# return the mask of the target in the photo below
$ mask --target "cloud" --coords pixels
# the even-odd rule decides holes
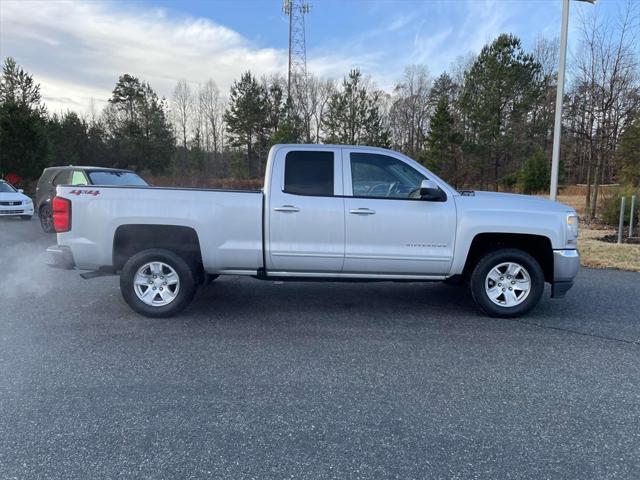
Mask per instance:
[[[224,92],[247,68],[259,75],[286,71],[286,51],[254,45],[235,31],[203,18],[179,17],[160,9],[144,10],[133,8],[123,8],[122,4],[63,2],[18,2],[3,0],[0,4],[0,54],[3,58],[12,55],[42,84],[42,92],[51,110],[88,108],[92,97],[101,102],[109,97],[118,76],[126,72],[148,81],[161,95],[169,96],[178,79],[184,78],[194,86],[212,77]]]
[[[185,78],[194,88],[212,78],[223,93],[247,69],[259,76],[277,73],[285,75],[287,70],[287,52],[284,47],[273,49],[257,28],[246,26],[247,34],[259,40],[252,41],[238,32],[208,18],[191,16],[172,10],[150,7],[148,3],[128,4],[121,2],[33,1],[0,0],[0,57],[12,56],[41,83],[43,95],[51,112],[69,109],[87,112],[92,98],[98,108],[109,98],[119,75],[129,73],[149,82],[161,96],[170,97],[177,80]],[[308,70],[317,75],[339,79],[354,67],[360,68],[380,88],[390,92],[407,64],[425,63],[434,76],[449,68],[455,60],[472,52],[477,53],[484,44],[503,32],[511,32],[525,38],[536,37],[546,28],[552,33],[559,23],[559,7],[534,0],[508,1],[500,0],[466,0],[455,2],[436,0],[428,2],[396,2],[369,2],[364,9],[345,2],[320,3],[310,16],[324,14],[322,22],[309,24],[312,43],[307,45]],[[341,23],[335,24],[338,11],[344,16]],[[240,17],[242,7],[235,7]],[[262,32],[268,36],[269,27]]]
[[[318,57],[326,58],[323,52],[330,51],[333,59],[332,67],[337,66],[341,68],[324,68],[328,71],[335,71],[340,78],[349,68],[358,67],[371,76],[378,87],[391,91],[408,64],[425,64],[435,77],[444,70],[449,70],[458,59],[468,57],[470,51],[477,54],[484,45],[505,31],[529,35],[532,29],[529,24],[531,20],[530,9],[539,10],[539,1],[507,2],[500,0],[469,0],[454,2],[438,0],[428,2],[410,2],[410,8],[401,9],[402,2],[372,2],[368,12],[362,16],[360,29],[355,30],[348,36],[337,35],[311,50],[309,66],[318,67]]]

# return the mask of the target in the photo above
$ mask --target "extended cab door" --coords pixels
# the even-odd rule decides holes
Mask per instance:
[[[402,157],[378,150],[354,149],[344,148],[343,153],[343,171],[345,191],[345,216],[346,232],[344,273],[360,273],[406,275],[443,275],[449,272],[453,256],[456,222],[456,212],[453,198],[449,194],[445,201],[428,201],[420,199],[419,190],[422,180],[427,179],[426,171],[422,172]]]
[[[339,148],[323,147],[289,147],[280,147],[273,155],[265,209],[266,268],[271,272],[294,272],[335,273],[342,271],[345,238],[344,205],[342,182],[342,161]]]

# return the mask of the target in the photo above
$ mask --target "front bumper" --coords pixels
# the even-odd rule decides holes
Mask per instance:
[[[75,262],[71,251],[68,246],[64,246],[54,245],[47,248],[48,260],[47,265],[54,268],[65,269],[71,269],[75,268]]]
[[[0,205],[0,216],[33,216],[34,212],[32,203],[27,205],[13,206],[8,206]]]
[[[580,267],[580,258],[578,250],[553,250],[554,270],[554,275],[552,285],[552,289],[551,298],[560,298],[564,297],[567,291],[572,287]]]

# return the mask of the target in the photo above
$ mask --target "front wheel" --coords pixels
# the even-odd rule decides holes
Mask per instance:
[[[538,261],[532,256],[526,252],[518,249],[501,249],[486,254],[476,265],[471,276],[470,286],[473,299],[484,312],[491,316],[508,318],[522,315],[532,309],[538,302],[544,290],[544,274]]]
[[[157,318],[173,316],[185,309],[191,301],[196,291],[196,283],[193,271],[182,257],[171,251],[162,249],[148,249],[134,255],[125,263],[120,276],[120,287],[122,295],[127,304],[136,312],[145,316]]]

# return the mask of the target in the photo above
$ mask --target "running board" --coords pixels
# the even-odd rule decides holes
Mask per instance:
[[[383,281],[417,282],[426,281],[442,281],[448,277],[441,275],[425,275],[403,274],[384,274],[356,273],[312,272],[314,273],[304,272],[266,271],[262,270],[255,278],[266,280],[289,281],[345,281],[360,282]]]
[[[79,275],[84,279],[87,280],[95,278],[114,275],[114,273],[112,273],[105,271],[89,271],[91,272],[86,272]]]

